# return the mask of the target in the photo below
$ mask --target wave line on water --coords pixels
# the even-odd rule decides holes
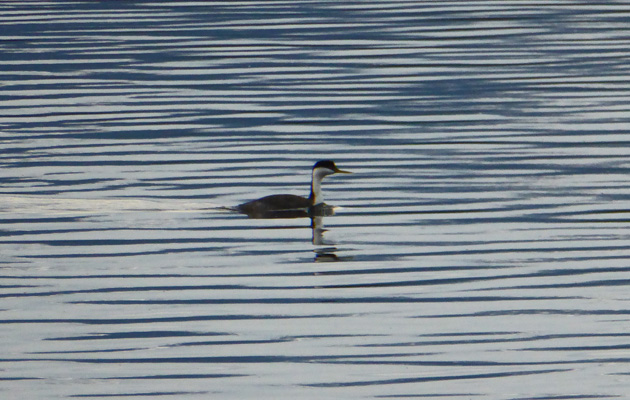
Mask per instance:
[[[166,212],[170,213],[205,212],[225,212],[226,210],[223,206],[206,202],[202,203],[188,200],[166,199],[157,200],[153,199],[131,198],[66,198],[26,195],[19,196],[1,196],[0,201],[0,213],[15,214],[35,214],[52,215],[75,214],[79,213],[88,214],[120,213],[129,212]]]

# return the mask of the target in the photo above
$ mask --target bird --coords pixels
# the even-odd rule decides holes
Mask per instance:
[[[312,169],[311,191],[308,198],[290,194],[286,194],[272,195],[264,197],[241,204],[236,207],[236,211],[246,214],[251,217],[258,218],[279,218],[308,216],[313,209],[322,207],[324,203],[321,186],[323,178],[329,175],[340,173],[348,174],[351,171],[345,171],[338,168],[332,160],[322,160],[315,163]]]

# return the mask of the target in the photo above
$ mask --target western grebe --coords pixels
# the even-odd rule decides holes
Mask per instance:
[[[248,215],[257,217],[274,216],[283,216],[280,213],[293,210],[301,210],[303,214],[305,209],[310,211],[313,208],[324,204],[324,201],[321,188],[321,183],[324,177],[337,173],[350,173],[352,172],[340,170],[332,160],[323,160],[318,162],[313,166],[312,173],[311,190],[308,198],[289,194],[272,195],[248,202],[242,204],[236,207],[238,211]],[[297,213],[296,216],[301,216]]]

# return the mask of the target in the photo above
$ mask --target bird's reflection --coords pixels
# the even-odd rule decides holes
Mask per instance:
[[[324,240],[323,234],[327,231],[323,226],[323,216],[311,216],[312,241],[313,245],[318,246],[314,249],[315,255],[315,262],[331,262],[344,261],[350,259],[350,257],[340,257],[336,255],[337,249],[333,243]]]
[[[337,249],[332,242],[324,240],[324,232],[328,231],[324,227],[323,221],[325,216],[331,216],[335,214],[335,207],[324,204],[320,204],[309,208],[301,209],[277,210],[264,212],[257,210],[253,212],[243,212],[247,217],[255,219],[283,219],[310,218],[311,222],[312,238],[312,244],[317,247],[314,249],[315,257],[315,262],[328,262],[345,261],[352,257],[340,257],[336,255]]]

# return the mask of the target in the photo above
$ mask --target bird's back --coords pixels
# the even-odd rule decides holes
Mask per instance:
[[[249,214],[285,210],[305,209],[311,207],[312,205],[310,200],[301,196],[286,194],[279,195],[272,195],[268,196],[242,204],[237,207],[239,211]]]

